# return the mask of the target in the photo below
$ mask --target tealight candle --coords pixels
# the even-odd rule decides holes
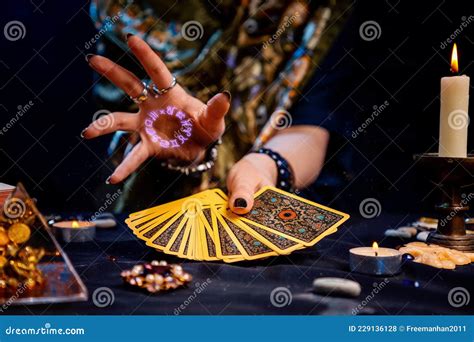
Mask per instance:
[[[355,272],[374,275],[393,275],[399,273],[402,259],[402,255],[398,250],[389,248],[380,248],[376,242],[374,242],[372,247],[359,247],[350,249],[350,269]]]
[[[64,241],[68,243],[71,242],[83,242],[92,241],[95,237],[96,230],[96,226],[93,222],[85,221],[79,221],[76,220],[72,221],[63,221],[55,223],[52,225],[55,229],[56,232],[60,233]]]

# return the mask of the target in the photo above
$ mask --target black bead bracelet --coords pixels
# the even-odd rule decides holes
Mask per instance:
[[[281,189],[286,191],[293,192],[294,188],[293,189],[294,183],[294,178],[292,170],[289,164],[286,159],[282,157],[279,153],[267,148],[261,148],[254,152],[256,153],[265,154],[269,156],[275,162],[277,169],[278,174],[277,178],[277,182],[276,186]]]

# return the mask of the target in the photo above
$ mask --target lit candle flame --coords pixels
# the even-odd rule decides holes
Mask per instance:
[[[454,43],[452,51],[451,62],[451,69],[450,69],[452,73],[458,73],[459,68],[458,65],[458,60],[457,47],[456,43]]]
[[[378,251],[379,247],[377,242],[373,242],[372,248],[375,254],[375,256],[378,256]]]
[[[80,226],[78,222],[79,221],[74,220],[72,223],[72,228],[79,228]]]

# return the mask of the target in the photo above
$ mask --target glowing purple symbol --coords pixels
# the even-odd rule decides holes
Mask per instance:
[[[173,106],[167,106],[166,109],[162,109],[154,111],[148,112],[148,117],[145,121],[145,129],[146,133],[150,136],[153,142],[159,143],[161,147],[166,148],[175,148],[179,147],[185,143],[189,138],[192,134],[192,119],[190,118],[186,119],[186,114],[180,110]],[[173,116],[177,118],[180,122],[180,128],[173,134],[175,139],[164,139],[158,135],[156,131],[153,126],[154,122],[161,116]]]

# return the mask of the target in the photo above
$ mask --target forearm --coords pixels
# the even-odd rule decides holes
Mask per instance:
[[[321,127],[313,126],[294,126],[280,131],[266,143],[264,147],[271,149],[278,153],[287,160],[293,170],[295,183],[295,188],[302,188],[312,183],[318,176],[323,166],[329,139],[329,132]],[[267,174],[276,184],[277,170],[274,161],[265,155],[250,154],[245,158],[250,158],[261,165],[261,170]]]

